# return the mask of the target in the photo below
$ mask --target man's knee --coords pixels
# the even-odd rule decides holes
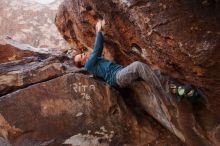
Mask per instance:
[[[132,62],[134,63],[134,67],[135,71],[139,73],[140,75],[145,72],[148,71],[150,71],[151,70],[149,66],[148,65],[144,63],[139,61],[134,61],[136,62]]]
[[[139,61],[136,61],[132,63],[136,68],[143,67],[144,65],[145,64]]]
[[[132,64],[138,65],[143,63],[139,61],[134,61]]]

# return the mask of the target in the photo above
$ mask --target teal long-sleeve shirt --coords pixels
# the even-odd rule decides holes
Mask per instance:
[[[89,57],[85,63],[84,65],[84,69],[90,73],[91,73],[96,76],[103,78],[109,85],[113,86],[117,86],[116,79],[116,73],[124,67],[121,65],[112,63],[111,61],[106,59],[102,57],[101,56],[103,48],[103,39],[102,32],[97,32],[96,34],[96,38],[93,50]]]

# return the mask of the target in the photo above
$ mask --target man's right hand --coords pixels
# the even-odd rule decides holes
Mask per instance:
[[[100,32],[103,28],[105,24],[105,20],[98,20],[97,24],[96,25],[96,32]]]

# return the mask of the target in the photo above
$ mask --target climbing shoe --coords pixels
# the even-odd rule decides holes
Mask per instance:
[[[194,100],[197,96],[198,98],[198,94],[197,90],[190,85],[186,85],[182,86],[184,85],[180,85],[172,83],[169,85],[171,93],[175,94],[177,97],[177,98],[179,102],[182,98],[186,98],[190,100]]]

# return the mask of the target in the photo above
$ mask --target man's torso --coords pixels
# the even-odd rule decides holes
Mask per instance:
[[[105,59],[101,57],[99,57],[96,62],[94,66],[90,69],[89,70],[85,68],[86,70],[96,76],[103,78],[106,82],[112,86],[116,86],[116,79],[115,74],[116,76],[117,71],[121,70],[124,67],[121,65],[112,63],[110,60]]]

